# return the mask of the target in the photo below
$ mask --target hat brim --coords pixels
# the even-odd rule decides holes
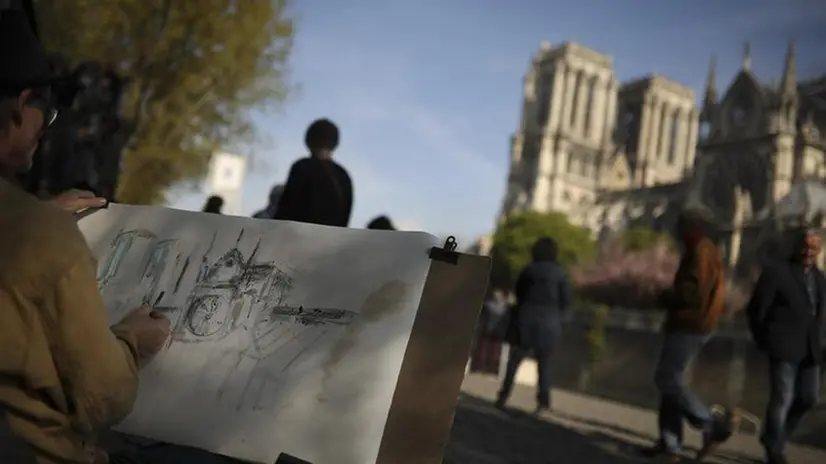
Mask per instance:
[[[15,97],[27,89],[37,89],[47,87],[52,87],[67,82],[68,78],[64,77],[53,76],[51,77],[41,79],[29,80],[22,82],[0,82],[0,97]]]

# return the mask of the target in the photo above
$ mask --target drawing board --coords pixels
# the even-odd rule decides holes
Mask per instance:
[[[78,221],[98,262],[98,282],[113,325],[140,304],[152,304],[171,319],[173,330],[167,346],[140,374],[139,395],[134,411],[116,430],[166,442],[187,445],[254,462],[273,462],[283,452],[316,464],[409,463],[440,462],[487,278],[488,258],[465,256],[456,264],[431,262],[427,252],[438,240],[425,233],[357,230],[180,211],[166,208],[114,205]]]

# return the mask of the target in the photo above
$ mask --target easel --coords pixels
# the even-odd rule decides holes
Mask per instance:
[[[406,353],[380,447],[377,464],[440,464],[451,428],[456,399],[464,374],[464,367],[487,283],[490,261],[487,257],[464,255],[456,251],[458,245],[454,236],[449,236],[442,247],[433,247],[428,251],[432,263],[413,331],[414,335],[427,326],[428,340],[411,337]],[[477,284],[472,295],[444,292],[444,285],[451,286],[450,279],[463,259],[486,261],[486,266],[475,265],[476,272],[466,276]],[[445,366],[461,366],[433,375],[432,365],[424,352],[443,352]],[[274,464],[314,464],[282,452]],[[451,314],[448,309],[471,306],[477,306],[475,311],[456,311]],[[458,289],[462,282],[455,282]]]
[[[372,449],[378,448],[374,464],[441,464],[452,425],[455,410],[479,314],[487,287],[491,261],[489,257],[463,254],[456,251],[458,244],[452,235],[440,246],[414,250],[421,263],[427,265],[427,272],[399,370],[380,440]],[[339,464],[305,443],[303,450],[291,449],[293,455],[282,452],[273,464]],[[108,220],[114,224],[122,217],[131,217],[139,207],[117,205],[111,208],[100,208],[83,211],[74,216],[83,222],[97,210],[103,215],[113,215],[115,219],[100,219],[104,224]],[[198,443],[186,442],[175,443],[217,453],[222,451],[207,440]],[[270,453],[262,453],[253,458],[260,464],[270,464]],[[149,437],[155,440],[164,440],[164,436]],[[430,264],[422,262],[426,253]]]

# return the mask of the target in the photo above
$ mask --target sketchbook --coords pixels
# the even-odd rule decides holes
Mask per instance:
[[[112,205],[77,222],[98,261],[98,283],[112,325],[142,304],[150,304],[172,320],[172,334],[162,352],[141,371],[138,398],[133,412],[115,430],[166,442],[186,445],[253,462],[271,463],[284,453],[315,464],[440,463],[489,271],[489,258],[462,255],[455,263],[430,260],[428,252],[438,241],[427,233],[358,230],[182,211],[160,207]]]

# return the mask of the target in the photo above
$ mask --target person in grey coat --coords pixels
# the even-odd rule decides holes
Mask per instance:
[[[534,245],[532,251],[532,262],[521,272],[515,287],[516,305],[512,311],[511,318],[515,340],[509,340],[510,345],[509,356],[505,376],[496,403],[497,407],[503,408],[510,394],[517,370],[523,359],[532,354],[537,361],[538,373],[537,413],[550,410],[550,378],[551,356],[561,334],[561,325],[564,311],[569,307],[571,300],[570,284],[565,270],[557,261],[557,244],[551,237],[542,237]]]

